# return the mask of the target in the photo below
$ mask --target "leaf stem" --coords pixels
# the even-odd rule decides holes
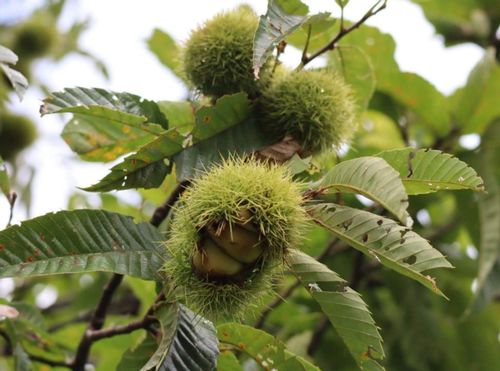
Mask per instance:
[[[172,192],[167,200],[155,210],[151,219],[150,222],[153,226],[157,227],[165,220],[173,206],[179,199],[182,194],[190,184],[192,182],[189,180],[185,180],[182,182],[180,182]]]
[[[308,25],[307,36],[305,44],[302,55],[301,62],[304,62],[308,59],[307,53],[309,46],[312,29],[312,25],[310,24]],[[301,64],[301,66],[304,66],[306,64],[302,63]]]

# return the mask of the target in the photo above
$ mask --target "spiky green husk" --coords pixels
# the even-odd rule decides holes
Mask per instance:
[[[173,285],[188,305],[210,319],[232,319],[241,317],[249,306],[258,303],[263,293],[271,288],[273,276],[282,272],[284,259],[288,249],[296,246],[299,241],[306,217],[301,205],[302,199],[298,184],[293,182],[282,167],[257,162],[253,159],[230,159],[194,181],[192,186],[185,192],[176,210],[167,247],[172,258],[166,263],[165,269]],[[193,270],[192,259],[200,239],[200,231],[211,223],[226,221],[234,225],[241,222],[241,212],[246,210],[251,212],[251,222],[259,231],[265,240],[265,248],[262,255],[243,278],[219,280],[211,280],[196,274]]]
[[[276,78],[273,84],[264,89],[260,102],[262,131],[279,139],[289,134],[302,145],[303,153],[316,153],[332,147],[337,148],[351,138],[357,126],[355,118],[355,107],[350,87],[335,72],[324,70],[305,70],[297,72],[293,72]]]
[[[257,91],[257,83],[253,74],[252,62],[254,34],[258,25],[258,18],[249,6],[241,6],[232,11],[220,13],[192,33],[184,48],[184,72],[193,85],[205,95],[217,97],[242,91],[246,92],[253,97]]]
[[[17,154],[32,144],[37,136],[36,128],[32,121],[31,121],[25,117],[8,113],[2,113],[0,116],[0,156],[6,160],[13,160]]]
[[[20,60],[28,58],[29,59],[39,57],[47,54],[54,44],[57,37],[57,30],[55,24],[39,19],[34,20],[20,25],[15,34],[15,38],[13,48],[14,52],[19,56]]]

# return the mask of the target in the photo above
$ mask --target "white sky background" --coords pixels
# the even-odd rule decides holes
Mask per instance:
[[[190,30],[223,9],[230,9],[243,2],[234,0],[215,1],[197,0],[180,0],[176,1],[154,0],[131,1],[124,0],[69,0],[60,26],[63,30],[76,19],[91,18],[91,26],[81,39],[81,46],[104,61],[110,72],[110,80],[106,81],[87,60],[70,55],[57,65],[47,60],[37,64],[35,74],[54,90],[75,86],[98,87],[134,93],[153,100],[178,100],[186,96],[182,86],[170,72],[158,62],[156,58],[147,48],[145,41],[157,26],[181,42],[187,38]],[[437,86],[439,90],[448,94],[465,83],[468,73],[482,56],[482,50],[471,43],[446,49],[441,38],[435,35],[432,27],[425,19],[419,7],[405,0],[389,0],[388,8],[369,20],[368,24],[377,26],[383,31],[392,34],[397,43],[396,58],[403,70],[418,73]],[[111,164],[80,163],[59,136],[63,126],[60,115],[39,118],[38,110],[43,93],[32,88],[21,104],[13,99],[12,110],[30,114],[36,121],[42,136],[35,146],[24,153],[24,163],[35,168],[38,174],[35,178],[33,208],[31,217],[66,208],[68,196],[79,186],[83,187],[95,183],[106,174]],[[346,10],[346,18],[356,20],[374,3],[366,0],[351,0]],[[334,0],[307,1],[312,11],[337,11]],[[0,0],[0,13],[19,11],[19,0]],[[0,196],[0,229],[4,226],[8,217],[8,205]],[[248,0],[260,15],[265,12],[267,0]],[[298,64],[298,54],[289,52],[292,65]],[[17,210],[14,219],[16,223],[27,216]],[[130,192],[119,192],[125,197],[136,197]],[[38,0],[30,0],[23,3],[32,6]]]

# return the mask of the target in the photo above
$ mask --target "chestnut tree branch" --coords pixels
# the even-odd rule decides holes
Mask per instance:
[[[319,50],[311,55],[303,57],[300,66],[299,70],[315,59],[328,51],[334,50],[337,46],[338,42],[345,36],[361,26],[363,24],[370,18],[386,8],[387,0],[378,0],[365,14],[362,18],[348,27],[344,27],[342,19],[341,28],[337,34],[329,43]]]

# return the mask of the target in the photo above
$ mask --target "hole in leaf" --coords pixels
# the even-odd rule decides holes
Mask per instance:
[[[412,255],[408,257],[404,259],[403,258],[403,262],[410,265],[414,264],[416,262],[417,258],[415,255]]]

